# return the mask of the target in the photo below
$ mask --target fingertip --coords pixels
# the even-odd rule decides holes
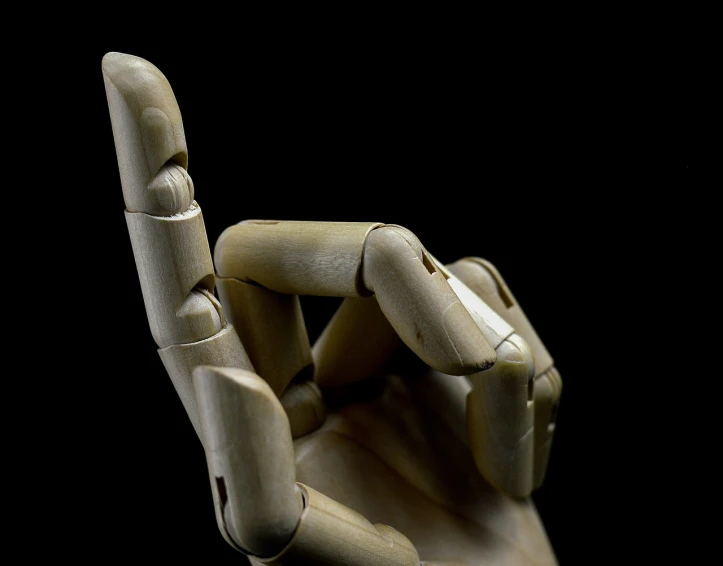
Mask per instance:
[[[494,349],[489,343],[465,307],[460,301],[456,301],[446,310],[442,318],[442,324],[449,341],[450,354],[456,356],[458,363],[446,368],[446,371],[436,367],[434,368],[452,375],[467,375],[486,370],[494,364],[496,359],[496,353]],[[454,360],[452,356],[448,354],[447,359]]]

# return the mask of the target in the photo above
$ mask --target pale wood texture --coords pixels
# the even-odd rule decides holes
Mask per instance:
[[[379,224],[359,222],[307,222],[260,220],[248,220],[227,228],[220,236],[214,250],[214,259],[218,275],[253,282],[280,293],[308,295],[346,297],[371,295],[360,282],[360,266],[367,233]]]
[[[441,371],[452,374],[467,374],[490,367],[494,360],[494,351],[431,258],[427,255],[418,239],[409,231],[399,226],[368,223],[310,222],[255,220],[242,222],[225,230],[215,247],[214,258],[219,275],[253,283],[280,293],[346,297],[368,296],[372,291],[376,295],[380,308],[403,341],[425,361]]]
[[[451,432],[456,437],[457,441],[469,447],[469,441],[467,429],[467,412],[466,405],[468,396],[472,388],[471,384],[467,376],[454,376],[442,373],[432,368],[425,368],[420,370],[414,388],[415,398],[419,400],[423,406],[433,411],[442,422]]]
[[[506,339],[515,332],[513,327],[494,311],[486,302],[481,299],[479,295],[453,274],[449,273],[447,280],[450,286],[468,311],[484,336],[490,345],[495,349]]]
[[[228,325],[219,302],[214,295],[214,270],[201,209],[194,200],[194,185],[187,173],[188,157],[180,111],[169,83],[160,71],[148,61],[127,54],[109,53],[103,58],[102,68],[126,209],[125,215],[151,332],[159,348],[159,353],[197,433],[201,436],[198,410],[190,375],[196,365],[213,363],[253,369],[232,326]]]
[[[561,394],[562,382],[558,370],[553,366],[535,379],[534,387],[535,417],[535,453],[534,467],[535,473],[534,488],[540,487],[544,482],[556,425],[556,414]]]
[[[218,526],[228,543],[241,552],[255,554],[251,563],[366,566],[473,565],[555,564],[555,558],[528,493],[539,478],[538,463],[547,458],[561,382],[535,343],[536,369],[529,347],[515,331],[533,339],[503,282],[480,262],[459,264],[460,277],[437,263],[411,232],[399,226],[368,223],[245,221],[226,230],[215,247],[216,268],[222,279],[218,290],[225,307],[213,296],[216,281],[202,217],[187,170],[188,158],[180,113],[170,86],[157,67],[136,57],[110,52],[102,63],[130,234],[149,321],[161,358],[204,445]],[[348,297],[311,352],[301,314],[298,294]],[[401,351],[401,366],[391,374],[387,361]],[[534,438],[538,451],[532,452],[533,409],[540,407]],[[538,369],[538,385],[533,403],[532,377]],[[317,359],[316,382],[312,381],[312,360]]]
[[[315,364],[315,381],[322,387],[346,385],[356,381],[380,374],[394,353],[403,343],[379,307],[375,296],[366,298],[348,298],[343,301],[315,343],[312,351]]]
[[[491,369],[468,376],[473,387],[467,398],[467,433],[469,445],[480,472],[497,488],[516,497],[528,497],[534,486],[534,467],[533,460],[535,452],[533,384],[534,372],[534,359],[528,344],[511,326],[472,290],[481,288],[480,279],[487,275],[476,269],[459,269],[457,263],[445,268],[449,282],[488,340],[496,349],[497,361]]]
[[[535,423],[534,430],[534,488],[541,486],[545,476],[555,429],[556,416],[562,389],[562,381],[552,358],[499,272],[490,262],[478,257],[469,257],[461,259],[448,267],[450,271],[465,281],[467,285],[514,328],[530,347],[535,365],[533,390]]]
[[[252,364],[246,355],[243,347],[233,326],[228,325],[212,338],[193,343],[169,346],[158,351],[162,361],[182,401],[190,419],[199,437],[203,441],[195,393],[192,378],[192,371],[198,366],[214,364],[223,367],[229,367],[240,368],[253,371]]]
[[[375,292],[380,308],[403,341],[423,360],[431,366],[445,373],[460,375],[468,374],[486,369],[494,363],[496,353],[466,309],[449,285],[444,275],[411,232],[400,227],[386,226],[372,231],[368,236],[364,252],[363,279],[366,287]]]
[[[309,486],[342,504],[359,512],[371,522],[390,525],[410,540],[423,561],[475,566],[487,564],[504,565],[555,565],[556,561],[543,527],[530,499],[515,500],[494,489],[478,472],[469,451],[438,415],[439,390],[426,392],[427,379],[414,366],[411,373],[403,376],[388,375],[382,395],[368,401],[348,404],[331,414],[320,429],[295,441],[297,481]],[[464,396],[452,394],[444,403],[450,407],[449,417],[460,419],[457,428],[464,427]],[[464,381],[465,377],[445,376]]]
[[[441,268],[441,272],[488,342],[496,347],[497,362],[491,368],[468,376],[469,385],[459,387],[459,398],[466,401],[456,408],[467,415],[467,424],[462,431],[457,429],[458,437],[463,437],[472,451],[479,470],[487,480],[499,489],[517,497],[529,496],[533,488],[533,466],[534,444],[533,427],[534,405],[531,398],[533,371],[533,359],[530,351],[523,339],[514,333],[514,329],[487,305],[469,288],[452,274]],[[334,362],[321,372],[317,371],[317,382],[327,387],[350,383],[364,377],[359,368],[371,371],[366,377],[379,372],[379,360],[389,360],[390,353],[381,348],[379,353],[375,352],[376,340],[369,336],[385,335],[385,327],[373,308],[373,299],[347,299],[333,318],[313,349]],[[345,363],[342,352],[350,353]],[[366,364],[361,353],[368,356]]]
[[[122,187],[127,210],[163,216],[181,212],[187,209],[193,200],[193,185],[184,175],[188,162],[188,157],[184,130],[180,111],[171,87],[164,75],[151,63],[141,58],[119,53],[109,53],[103,58],[102,68],[115,143]]]
[[[292,438],[300,437],[317,429],[324,421],[326,414],[326,410],[322,395],[318,387],[313,381],[308,380],[300,383],[294,383],[289,386],[280,399],[281,404],[289,420]]]
[[[533,365],[526,344],[513,335],[497,348],[497,361],[491,370],[468,376],[473,388],[467,398],[467,425],[469,444],[477,466],[487,480],[499,489],[517,497],[527,497],[533,489],[534,421],[534,405],[532,394]]]
[[[290,544],[277,556],[272,558],[251,560],[252,564],[267,564],[275,566],[295,566],[304,565],[327,566],[419,566],[419,558],[415,548],[407,538],[387,525],[372,525],[364,516],[305,485],[299,484],[304,493],[305,507],[297,530]]]
[[[214,283],[214,271],[202,215],[200,207],[194,205],[183,214],[166,217],[151,216],[143,213],[125,213],[151,331],[156,342],[160,348],[175,344],[188,343],[208,338],[219,332],[225,325],[221,306],[213,295]],[[155,242],[151,247],[147,242]]]
[[[307,370],[311,376],[313,362],[310,344],[298,296],[279,293],[263,287],[232,278],[217,277],[217,290],[226,315],[236,329],[257,374],[267,381],[277,396],[281,396],[290,382],[302,371]]]
[[[296,438],[317,428],[323,422],[325,410],[319,389],[310,381],[313,377],[313,362],[311,349],[298,295],[281,294],[261,286],[236,279],[218,277],[217,290],[227,316],[236,329],[257,374],[264,378],[281,401],[290,421],[292,436]],[[290,384],[293,379],[299,383]]]
[[[296,528],[303,506],[301,493],[295,487],[294,453],[288,420],[276,396],[267,383],[257,375],[240,369],[199,366],[193,371],[193,380],[197,397],[209,472],[214,490],[214,500],[221,529],[241,548],[261,556],[275,553],[289,541]]]
[[[550,368],[554,363],[552,358],[497,269],[489,262],[481,258],[473,257],[467,257],[459,260],[448,266],[449,270],[458,277],[487,304],[496,312],[522,336],[531,348],[535,362],[535,376],[539,376]]]

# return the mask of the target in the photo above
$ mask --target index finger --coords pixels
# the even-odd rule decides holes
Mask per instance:
[[[284,294],[359,297],[375,295],[382,311],[401,339],[424,361],[439,371],[455,375],[465,375],[481,371],[491,366],[496,358],[495,352],[432,258],[413,234],[400,226],[375,223],[280,221],[251,220],[238,223],[224,231],[215,247],[215,264],[219,276],[244,280]]]

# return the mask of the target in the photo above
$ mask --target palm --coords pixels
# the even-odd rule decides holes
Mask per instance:
[[[419,373],[401,377],[396,373],[387,376],[382,393],[371,400],[347,405],[331,413],[320,430],[295,441],[298,480],[358,511],[372,522],[392,525],[411,539],[423,559],[452,564],[549,564],[555,561],[534,507],[529,500],[516,501],[491,487],[477,471],[467,448],[435,412],[423,389],[429,382]]]

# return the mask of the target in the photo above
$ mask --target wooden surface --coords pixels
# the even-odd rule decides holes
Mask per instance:
[[[233,326],[229,325],[211,338],[190,344],[172,345],[157,351],[176,390],[198,435],[199,439],[203,440],[200,427],[200,419],[198,413],[198,407],[192,379],[193,370],[197,367],[211,364],[222,367],[231,367],[251,370],[252,366]]]
[[[198,366],[193,377],[215,505],[221,532],[231,537],[231,542],[256,555],[265,556],[275,553],[287,544],[295,530],[303,508],[302,495],[295,485],[294,454],[289,423],[278,399],[268,384],[254,373],[234,368],[217,368],[209,366]]]
[[[375,293],[380,308],[401,339],[425,362],[436,369],[454,375],[466,375],[492,367],[495,359],[494,347],[489,343],[465,307],[451,288],[445,277],[414,234],[401,226],[384,226],[373,230],[368,236],[364,251],[363,278],[366,287]]]
[[[236,278],[254,283],[281,293],[322,296],[347,297],[371,295],[362,282],[360,269],[367,235],[379,223],[371,222],[349,223],[280,221],[271,218],[258,220],[246,220],[228,228],[220,236],[214,251],[214,261],[219,276]]]
[[[95,521],[84,552],[101,561],[141,551],[159,562],[197,558],[239,565],[238,556],[218,534],[209,490],[199,494],[188,487],[206,483],[206,466],[198,440],[159,358],[148,325],[127,230],[103,82],[98,63],[109,49],[139,54],[161,67],[177,91],[191,154],[190,165],[212,247],[222,230],[243,218],[378,220],[406,225],[444,263],[469,255],[487,257],[499,268],[566,380],[545,484],[532,496],[562,564],[586,563],[590,547],[613,563],[623,548],[636,548],[639,561],[671,556],[671,549],[654,544],[662,529],[639,530],[642,515],[661,528],[678,521],[682,501],[692,501],[685,486],[660,491],[674,478],[689,479],[678,474],[698,449],[699,430],[710,431],[691,388],[668,388],[679,377],[663,369],[653,388],[639,367],[658,367],[655,354],[682,317],[704,310],[711,295],[701,294],[701,307],[660,308],[654,293],[715,280],[695,270],[715,240],[698,237],[716,223],[698,222],[689,232],[679,222],[701,218],[697,168],[716,152],[703,136],[686,135],[680,130],[705,128],[706,121],[681,119],[698,91],[689,85],[714,78],[697,72],[684,52],[661,56],[647,72],[639,73],[639,57],[607,55],[588,40],[581,49],[528,39],[512,50],[497,53],[480,77],[474,74],[479,58],[455,42],[413,47],[392,34],[374,46],[350,37],[331,50],[322,37],[306,42],[264,40],[260,49],[203,47],[194,42],[176,42],[173,49],[135,44],[128,38],[69,48],[49,67],[63,77],[60,99],[68,101],[67,111],[53,112],[59,143],[52,152],[68,166],[81,160],[84,173],[72,184],[83,211],[72,196],[52,207],[54,217],[62,220],[63,259],[77,261],[66,296],[80,298],[92,320],[71,311],[79,329],[52,322],[48,329],[73,338],[63,352],[96,352],[92,362],[71,383],[59,379],[46,397],[54,403],[72,441],[63,445],[72,480],[63,491],[62,504],[96,508],[103,492],[106,521]],[[301,302],[312,342],[337,302],[309,297]],[[662,405],[681,417],[669,435],[649,435],[642,423],[651,423]],[[619,515],[618,545],[600,544],[609,524],[601,509],[628,509]],[[692,527],[671,537],[671,545],[690,561]],[[661,468],[660,459],[673,441],[687,456]],[[87,424],[103,432],[103,445],[86,443]],[[124,548],[106,543],[109,530],[126,533]],[[102,368],[109,361],[126,380],[110,379]],[[672,249],[678,266],[659,279]],[[615,458],[601,460],[600,446],[615,447]],[[160,520],[162,515],[181,519],[173,527]],[[283,197],[278,187],[290,187],[293,198]],[[657,195],[639,199],[651,187]],[[135,517],[131,530],[124,518]]]
[[[363,403],[347,405],[328,417],[322,428],[295,442],[297,458],[297,480],[358,511],[373,523],[386,523],[403,533],[415,546],[421,559],[436,562],[450,561],[462,565],[495,564],[556,564],[543,526],[530,500],[517,501],[499,493],[483,480],[465,446],[439,418],[436,407],[442,395],[427,395],[425,375],[414,373],[404,377],[389,375],[380,396]],[[464,420],[463,407],[450,402],[454,418]]]
[[[532,396],[526,400],[534,402],[534,478],[530,487],[540,487],[544,480],[552,442],[556,426],[555,422],[562,392],[562,380],[549,353],[499,272],[493,264],[481,258],[464,258],[449,266],[450,271],[460,277],[468,287],[506,321],[525,342],[534,361],[534,383],[530,384],[532,388]],[[484,378],[479,383],[484,387],[490,387]],[[516,434],[512,433],[510,437],[514,446]],[[523,412],[521,399],[518,404]]]
[[[217,291],[227,317],[237,330],[247,353],[253,365],[254,371],[268,382],[277,396],[281,396],[291,380],[304,370],[311,372],[312,359],[311,350],[298,296],[278,293],[262,287],[231,278],[219,277],[217,281]]]
[[[418,566],[419,558],[415,549],[408,539],[395,530],[385,525],[372,525],[363,515],[300,483],[306,504],[299,526],[290,544],[280,555],[268,559],[258,560],[251,559],[252,564],[268,564],[276,566],[294,566],[301,565],[336,566],[340,564],[351,566],[365,566],[372,564],[383,566]]]
[[[319,337],[314,344],[313,352],[315,367],[315,380],[322,386],[336,386],[345,385],[381,373],[392,357],[402,347],[402,341],[379,307],[376,296],[365,298],[346,298],[339,306]]]
[[[212,294],[214,289],[214,270],[200,207],[195,204],[182,214],[166,217],[126,212],[129,233],[134,249],[141,289],[143,293],[152,334],[160,348],[181,343],[189,343],[208,338],[219,332],[225,324],[219,312],[218,303]],[[217,303],[209,309],[209,301]]]
[[[126,209],[131,212],[144,212],[159,216],[185,212],[193,200],[193,184],[186,180],[185,174],[188,164],[188,158],[185,135],[180,111],[172,88],[161,71],[149,61],[131,54],[109,52],[102,58],[102,70],[117,153],[117,157]]]
[[[447,335],[447,340],[451,340],[452,345],[456,347],[458,341],[460,348],[453,348],[465,371],[467,371],[465,358],[467,357],[467,351],[472,352],[473,349],[472,344],[476,344],[478,341],[470,338],[470,332],[464,332],[454,324],[447,324],[444,319],[441,324]],[[389,270],[383,268],[393,266],[392,258],[399,254],[393,254],[383,253],[378,257],[385,261],[376,261],[375,256],[371,255],[368,264],[371,268],[369,272],[375,274],[373,278],[371,276],[368,280],[371,284],[367,287],[374,289],[378,282],[384,282],[385,275]],[[394,325],[397,321],[405,316],[409,316],[410,312],[414,312],[417,309],[408,310],[404,312],[404,308],[400,310],[396,307],[386,306],[382,305],[382,309],[387,315]],[[489,367],[491,360],[488,356],[485,361],[469,361],[469,370],[477,369],[478,370]],[[379,297],[385,297],[390,296],[391,292],[387,292],[387,288],[393,290],[393,284],[389,285],[380,285],[377,293]],[[428,334],[433,337],[436,326],[431,324],[424,327],[423,336]],[[445,342],[442,340],[432,340],[430,343],[433,349]],[[370,244],[369,248],[373,250],[376,249],[382,249],[386,244],[379,246]],[[427,272],[427,276],[433,273],[434,269],[429,266],[425,265]],[[443,368],[451,373],[455,373],[458,369],[449,367]],[[475,326],[468,314],[466,315],[472,325],[469,330],[476,329],[476,324]],[[428,322],[437,322],[437,318],[431,317]],[[469,560],[476,560],[474,553],[469,556]],[[380,446],[383,452],[391,447]],[[458,317],[452,317],[453,320],[463,318],[461,315]],[[462,308],[461,313],[467,313],[461,305],[457,303]],[[454,303],[450,302],[446,307],[451,307]],[[440,544],[439,548],[443,550],[444,544]],[[444,283],[444,278],[440,276],[440,281]],[[398,304],[404,304],[397,301],[395,302]],[[380,238],[379,243],[384,242]],[[404,313],[402,316],[396,313]],[[419,338],[419,332],[417,332],[417,338]],[[381,234],[382,230],[376,231]],[[412,292],[412,297],[416,294]],[[518,561],[523,558],[519,557]],[[381,292],[383,288],[385,292]],[[452,292],[451,296],[455,296]],[[481,343],[485,343],[483,339]],[[445,312],[448,310],[445,307]],[[404,338],[404,331],[402,333]],[[464,341],[467,340],[468,344]],[[460,350],[462,353],[460,356]],[[382,445],[386,443],[382,442]]]
[[[225,230],[215,247],[214,258],[218,274],[223,278],[233,278],[280,293],[287,294],[345,297],[364,297],[374,294],[381,310],[402,340],[430,365],[447,373],[458,375],[467,374],[489,368],[494,360],[494,351],[433,261],[414,234],[400,226],[365,223],[281,221],[270,219],[243,221]]]

